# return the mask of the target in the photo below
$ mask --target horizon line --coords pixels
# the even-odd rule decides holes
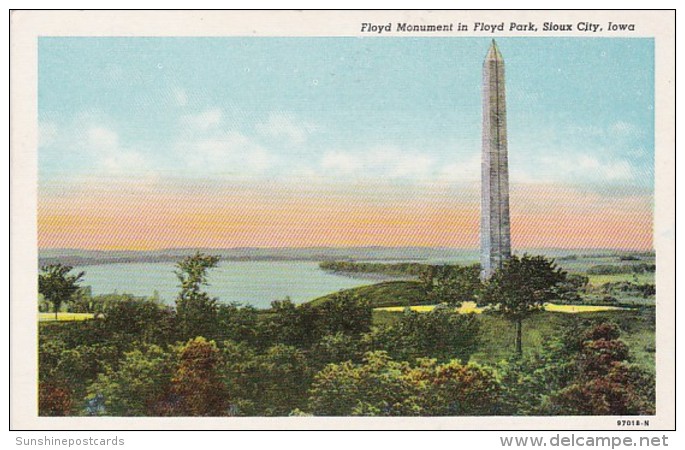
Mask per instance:
[[[146,249],[126,248],[93,248],[71,247],[37,247],[38,251],[43,251],[47,250],[54,251],[90,251],[113,252],[121,251],[140,252],[170,251],[173,250],[195,250],[199,249],[218,250],[248,250],[256,249],[260,250],[315,249],[387,249],[412,249],[455,250],[467,250],[480,251],[480,247],[424,246],[420,245],[406,246],[356,245],[340,246],[331,245],[329,246],[245,246],[221,247],[191,246],[185,247],[163,247]],[[514,248],[513,251],[532,249],[580,251],[583,250],[612,251],[655,252],[654,248],[648,249],[633,247],[634,248],[621,247],[540,247],[529,246]]]

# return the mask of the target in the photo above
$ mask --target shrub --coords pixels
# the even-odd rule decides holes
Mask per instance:
[[[68,416],[72,414],[73,404],[71,390],[65,385],[61,383],[45,382],[41,382],[39,386],[39,416]]]
[[[393,359],[399,360],[414,361],[419,358],[434,358],[441,362],[457,359],[467,362],[477,348],[480,327],[480,323],[475,314],[457,314],[450,308],[438,307],[427,313],[420,313],[407,309],[400,320],[394,324],[377,328],[365,338],[372,349],[386,350]]]
[[[493,370],[473,364],[464,365],[456,361],[439,365],[435,360],[421,359],[413,366],[406,362],[393,361],[384,351],[366,353],[363,363],[355,364],[349,361],[338,364],[330,364],[316,375],[310,391],[309,408],[315,415],[415,416],[462,415],[483,415],[500,413],[503,403],[501,386]]]
[[[192,416],[217,416],[226,415],[226,410],[228,406],[228,393],[221,376],[221,370],[223,363],[220,352],[213,341],[209,342],[200,336],[191,340],[179,349],[179,365],[171,380],[171,390],[174,400],[170,403],[169,415]]]
[[[86,413],[93,415],[132,416],[147,416],[160,415],[168,410],[164,403],[168,400],[172,373],[176,364],[174,355],[155,345],[146,345],[126,353],[116,370],[110,367],[104,370],[88,388]]]

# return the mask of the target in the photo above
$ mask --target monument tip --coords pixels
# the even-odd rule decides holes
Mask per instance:
[[[486,56],[486,60],[493,61],[491,60],[501,61],[503,60],[502,56],[496,43],[495,39],[492,39],[491,44],[491,45]]]

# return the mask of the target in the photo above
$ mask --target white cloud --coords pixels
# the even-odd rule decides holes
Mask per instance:
[[[207,173],[218,172],[226,172],[249,175],[263,172],[270,164],[270,158],[268,152],[239,132],[219,132],[211,136],[198,137],[192,142],[186,142],[185,147],[189,150],[184,157],[190,166]]]
[[[133,173],[142,173],[151,169],[147,159],[141,152],[135,149],[125,147],[120,144],[119,135],[111,129],[102,125],[91,125],[85,130],[86,142],[85,152],[91,160],[95,168],[109,175],[123,175]]]
[[[364,164],[361,157],[349,153],[333,151],[325,153],[321,160],[321,167],[326,170],[331,170],[336,171],[339,173],[349,174],[361,170]]]
[[[402,151],[393,147],[381,147],[361,152],[330,151],[323,154],[319,164],[321,169],[328,172],[333,176],[348,175],[363,178],[386,178],[419,180],[431,176],[436,166],[434,159],[427,155],[422,153]]]
[[[217,127],[222,123],[223,113],[221,109],[217,108],[212,108],[197,114],[192,114],[186,115],[181,118],[181,124],[189,126],[194,129],[201,130],[206,130]]]
[[[467,159],[461,162],[455,162],[442,166],[439,177],[440,181],[453,182],[471,182],[479,180],[481,175],[481,156],[480,152],[473,152]]]
[[[104,118],[94,114],[83,113],[70,122],[57,124],[49,122],[39,124],[40,142],[39,156],[41,160],[41,170],[46,174],[57,174],[61,177],[68,176],[79,176],[89,174],[96,174],[100,176],[125,175],[133,173],[140,175],[149,172],[154,166],[150,164],[144,152],[137,148],[123,145],[118,133],[110,126]]]
[[[110,150],[118,148],[118,135],[113,131],[103,126],[96,125],[88,128],[86,132],[87,140],[88,145],[96,150]]]
[[[617,121],[610,126],[609,131],[614,135],[619,137],[623,137],[627,138],[636,137],[643,135],[643,131],[635,125],[625,121]]]
[[[607,165],[603,168],[603,172],[607,179],[612,180],[620,181],[632,179],[634,175],[634,172],[631,164],[626,161],[619,161]]]
[[[177,87],[172,89],[172,93],[175,101],[178,106],[186,106],[188,102],[188,96],[185,90]]]
[[[104,155],[97,164],[110,174],[122,174],[139,172],[147,168],[148,164],[146,158],[141,154],[139,152],[121,149],[116,149],[118,150]]]
[[[282,113],[271,113],[266,121],[256,124],[255,129],[261,134],[267,136],[286,140],[291,144],[301,144],[305,142],[310,134],[315,130],[314,126],[306,122],[298,123],[289,115]]]
[[[224,123],[222,110],[218,108],[213,108],[197,114],[183,116],[181,124],[190,125],[182,128],[175,145],[175,155],[183,161],[193,175],[205,176],[228,175],[232,177],[249,177],[261,175],[274,163],[275,157],[252,139],[238,130],[231,129]]]
[[[528,182],[532,183],[539,182],[546,183],[563,182],[568,183],[589,182],[593,183],[602,182],[618,182],[631,180],[634,175],[634,168],[628,161],[610,158],[602,159],[594,155],[586,154],[576,154],[570,151],[554,151],[554,156],[547,154],[536,159],[528,158],[524,164],[511,164],[511,154],[510,158],[510,165],[511,177],[514,182]]]

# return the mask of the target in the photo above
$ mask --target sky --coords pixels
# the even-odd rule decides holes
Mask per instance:
[[[477,248],[479,231],[482,63],[491,41],[483,38],[310,37],[306,38],[145,38],[41,37],[38,46],[38,179],[38,240],[40,248],[143,249],[194,247],[417,246]],[[652,242],[654,167],[654,48],[652,39],[586,38],[503,38],[496,40],[505,60],[511,200],[512,242],[514,248],[610,248],[651,250]]]

